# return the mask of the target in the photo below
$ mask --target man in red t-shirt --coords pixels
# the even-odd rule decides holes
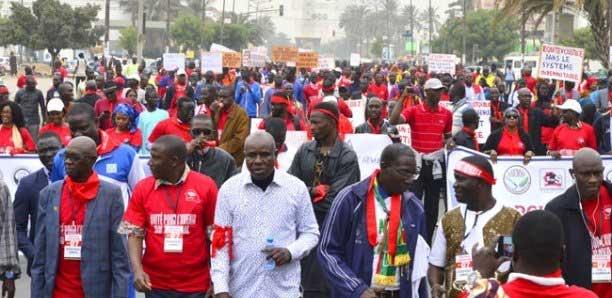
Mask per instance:
[[[135,188],[121,227],[122,232],[128,234],[128,245],[136,289],[154,297],[202,297],[212,288],[209,267],[210,258],[209,254],[210,244],[207,235],[207,228],[213,224],[217,193],[217,187],[211,178],[191,170],[186,166],[187,150],[183,140],[175,136],[163,136],[154,143],[151,149],[151,159],[149,163],[153,176],[140,181]],[[147,246],[143,257],[143,240]]]
[[[392,125],[407,123],[411,128],[412,147],[422,155],[423,161],[421,171],[418,179],[413,185],[413,191],[419,198],[424,197],[428,238],[430,243],[438,217],[439,195],[443,185],[444,153],[444,144],[451,138],[452,122],[452,112],[438,105],[442,92],[445,88],[439,79],[434,78],[426,81],[424,85],[425,95],[425,103],[403,109],[405,97],[400,97],[389,119]]]
[[[582,148],[587,147],[597,150],[597,143],[594,129],[588,124],[579,120],[580,115],[582,111],[580,104],[575,99],[569,99],[562,105],[558,107],[562,112],[563,123],[554,129],[549,146],[549,150],[548,154],[556,158],[560,158],[562,156],[573,156],[575,152]]]
[[[179,137],[187,143],[191,141],[192,137],[190,133],[190,123],[193,118],[195,109],[195,103],[189,97],[181,97],[178,102],[178,116],[169,118],[158,123],[153,130],[148,140],[150,143],[154,143],[158,138],[164,135],[174,135]]]
[[[31,272],[31,297],[73,298],[98,297],[127,297],[130,270],[123,238],[117,231],[123,215],[124,206],[121,190],[117,185],[101,180],[93,169],[97,156],[96,142],[89,137],[81,136],[72,140],[65,151],[65,167],[67,175],[64,180],[54,183],[43,189],[40,194],[35,254]]]
[[[367,92],[375,94],[376,96],[386,102],[388,99],[388,88],[384,80],[382,73],[377,73],[374,78],[374,83],[370,84],[368,87]]]

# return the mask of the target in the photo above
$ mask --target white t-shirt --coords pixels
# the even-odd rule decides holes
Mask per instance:
[[[496,215],[502,210],[503,204],[496,200],[494,207],[484,212],[476,212],[469,210],[466,211],[467,206],[461,203],[458,207],[463,218],[464,216],[465,230],[464,238],[462,245],[466,252],[471,255],[471,251],[474,245],[478,243],[478,247],[483,247],[484,245],[483,233],[482,232],[485,225]],[[442,226],[441,221],[440,221],[434,237],[431,251],[429,257],[429,263],[437,267],[442,268],[446,266],[446,253],[447,245]]]
[[[76,76],[81,77],[85,77],[86,75],[85,70],[86,72],[87,62],[83,59],[79,58],[77,64],[78,62],[76,69]]]

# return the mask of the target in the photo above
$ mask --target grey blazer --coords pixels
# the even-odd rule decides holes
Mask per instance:
[[[122,195],[120,188],[108,182],[101,181],[97,197],[87,204],[86,216],[83,229],[82,255],[81,262],[81,279],[85,297],[92,298],[128,298],[128,283],[130,272],[127,251],[127,240],[117,232],[124,211]],[[58,265],[59,245],[59,208],[63,184],[63,179],[44,188],[40,193],[35,242],[35,254],[31,272],[31,298],[52,298],[55,280]]]

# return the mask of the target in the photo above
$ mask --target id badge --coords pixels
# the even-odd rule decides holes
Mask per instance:
[[[472,257],[467,253],[465,254],[460,254],[455,257],[455,281],[463,282],[467,282],[469,277],[473,270]]]
[[[70,260],[81,260],[81,251],[82,235],[79,233],[71,231],[66,231],[64,238],[64,258]]]
[[[600,254],[602,255],[592,255],[592,283],[608,283],[612,281],[612,267],[610,257],[610,255]]]
[[[183,253],[183,236],[182,238],[183,226],[164,226],[164,252],[169,253]]]

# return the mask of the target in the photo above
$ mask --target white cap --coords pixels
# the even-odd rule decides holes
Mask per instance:
[[[186,75],[186,73],[184,69],[183,68],[179,68],[177,72],[176,73],[177,77],[179,75]]]
[[[61,99],[59,98],[52,98],[47,104],[47,111],[50,112],[56,111],[58,112],[62,112],[64,108],[64,105]]]
[[[424,85],[424,89],[427,90],[433,89],[434,90],[446,88],[442,84],[440,80],[436,78],[432,78],[428,80],[427,80]]]
[[[576,100],[572,99],[568,99],[560,106],[557,107],[561,110],[570,110],[574,111],[579,114],[583,113],[582,112],[582,110],[581,106]]]

